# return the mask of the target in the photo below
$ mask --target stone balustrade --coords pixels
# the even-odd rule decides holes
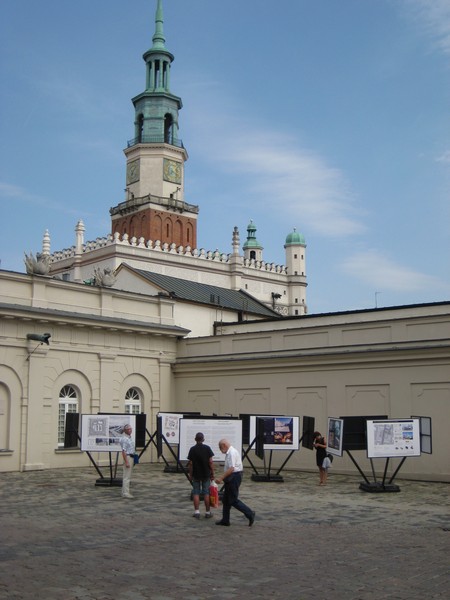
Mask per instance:
[[[115,233],[84,243],[81,250],[83,254],[114,244],[133,247],[142,248],[153,251],[174,254],[204,260],[226,263],[230,263],[231,254],[222,253],[218,250],[193,249],[189,246],[176,246],[176,244],[161,243],[159,240],[154,241],[133,237],[129,238],[128,234],[123,234]],[[259,261],[243,258],[243,266],[257,270],[283,274],[287,273],[286,266],[276,264],[263,261]],[[76,245],[72,247],[55,252],[50,255],[51,263],[55,263],[76,256]]]

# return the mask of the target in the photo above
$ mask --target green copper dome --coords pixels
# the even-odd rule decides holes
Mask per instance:
[[[262,250],[262,246],[259,243],[256,238],[256,227],[253,222],[252,220],[251,220],[247,228],[247,232],[248,234],[247,239],[243,246],[243,250],[247,250],[251,248],[260,249]]]
[[[304,235],[296,231],[295,227],[293,231],[286,237],[285,245],[299,245],[297,244],[305,245],[305,239]]]

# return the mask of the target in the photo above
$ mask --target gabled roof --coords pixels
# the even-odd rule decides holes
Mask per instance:
[[[280,317],[280,315],[253,297],[243,290],[233,290],[203,283],[193,282],[179,278],[134,268],[126,264],[121,265],[138,274],[152,284],[168,294],[175,299],[208,305],[236,311],[240,311],[264,317]]]

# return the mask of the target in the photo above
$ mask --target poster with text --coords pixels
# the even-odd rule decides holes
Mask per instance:
[[[264,450],[298,450],[299,446],[299,416],[278,416],[256,415],[250,417],[250,443],[255,439],[256,433],[256,419],[260,418],[264,420]]]
[[[220,452],[218,444],[221,439],[227,439],[235,449],[242,453],[242,421],[238,419],[222,419],[182,418],[179,424],[179,461],[186,460],[191,447],[195,445],[195,435],[199,432],[203,433],[205,437],[204,444],[210,446],[214,454],[213,459],[214,462],[223,462],[226,456]]]
[[[157,417],[161,417],[161,434],[165,437],[167,441],[170,445],[174,445],[179,443],[179,424],[180,420],[184,415],[181,413],[166,413],[160,412]]]
[[[105,414],[89,415],[83,414],[81,417],[81,450],[91,452],[120,452],[121,450],[119,439],[123,434],[123,429],[126,424],[130,424],[133,430],[131,435],[135,442],[136,428],[136,419],[135,415],[129,414]]]
[[[420,456],[420,428],[419,419],[392,419],[388,420],[367,420],[367,456],[370,458],[386,458],[397,457]]]

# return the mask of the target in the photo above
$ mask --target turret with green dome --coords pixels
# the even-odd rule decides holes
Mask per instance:
[[[293,232],[287,235],[285,243],[285,247],[291,245],[304,245],[306,244],[304,235],[299,232],[298,233],[295,227],[293,231]]]
[[[292,232],[287,235],[284,246],[286,255],[286,262],[289,284],[288,300],[289,302],[289,314],[296,315],[306,314],[307,310],[306,301],[306,244],[304,235],[294,228]]]
[[[246,259],[260,261],[262,260],[262,255],[263,247],[256,238],[256,227],[251,219],[247,229],[247,239],[243,246],[244,256]]]

